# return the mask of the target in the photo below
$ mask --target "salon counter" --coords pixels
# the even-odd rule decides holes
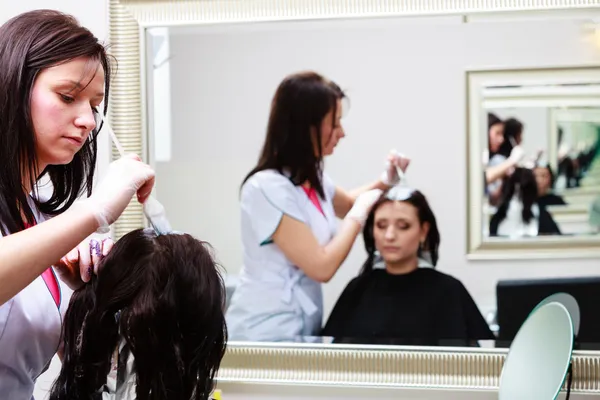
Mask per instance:
[[[479,400],[498,400],[498,394],[497,390],[446,390],[421,388],[417,389],[391,388],[384,388],[380,387],[366,388],[323,386],[270,385],[260,385],[237,383],[226,383],[218,386],[222,391],[222,400],[359,400]],[[575,394],[571,393],[570,400],[590,400],[594,398],[598,398],[598,394]],[[558,398],[563,399],[564,393]]]

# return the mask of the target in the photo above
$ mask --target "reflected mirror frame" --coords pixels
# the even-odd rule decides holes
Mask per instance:
[[[557,84],[574,81],[596,83],[600,84],[600,64],[590,64],[558,67],[474,69],[466,71],[466,106],[467,200],[466,204],[467,224],[467,242],[466,255],[468,260],[558,259],[589,258],[600,257],[600,235],[592,236],[576,236],[572,237],[550,236],[531,238],[524,240],[509,240],[502,238],[485,238],[481,229],[483,221],[482,217],[484,185],[484,171],[481,154],[483,147],[481,131],[481,119],[484,112],[482,90],[486,86],[492,85]],[[536,96],[536,104],[548,107],[564,106],[587,107],[600,107],[600,98],[575,99],[574,101],[550,96],[546,97]],[[526,92],[521,96],[517,96],[512,99],[517,102],[522,101],[526,104],[532,100]]]

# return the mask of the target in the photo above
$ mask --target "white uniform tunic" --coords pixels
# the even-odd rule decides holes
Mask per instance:
[[[321,284],[306,276],[303,271],[289,261],[280,249],[272,242],[271,237],[277,228],[284,214],[304,223],[311,229],[320,245],[326,245],[336,233],[337,222],[333,207],[335,185],[325,174],[322,180],[326,199],[319,199],[323,213],[311,201],[302,186],[296,186],[285,176],[273,170],[265,170],[255,174],[243,185],[241,193],[241,220],[243,263],[238,285],[234,292],[226,317],[230,341],[281,341],[294,340],[300,336],[312,336],[319,333],[322,323],[323,305]]]
[[[24,289],[7,302],[0,306],[0,399],[27,400],[32,399],[36,378],[44,372],[59,347],[62,319],[68,300],[63,298],[61,289],[60,310],[56,304],[50,291],[41,275]],[[45,218],[34,210],[34,214],[38,223],[42,222]],[[32,248],[37,244],[31,243]]]

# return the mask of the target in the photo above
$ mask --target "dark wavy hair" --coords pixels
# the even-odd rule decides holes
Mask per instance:
[[[37,179],[47,174],[52,182],[53,192],[50,198],[43,202],[35,199],[37,209],[46,214],[55,215],[67,210],[83,192],[91,193],[97,154],[96,138],[102,126],[97,126],[68,165],[49,165],[42,172],[38,169],[30,101],[35,80],[42,70],[82,57],[101,65],[105,74],[105,96],[103,114],[107,112],[110,84],[111,68],[105,48],[89,30],[81,26],[74,17],[52,10],[36,10],[18,15],[0,26],[0,161],[0,221],[0,232],[5,235],[23,230],[26,222],[34,225],[34,216],[23,188],[23,177],[29,178],[29,185],[35,193]]]
[[[135,230],[121,238],[101,264],[99,275],[74,293],[65,317],[63,334],[64,356],[61,371],[51,390],[50,400],[91,399],[106,383],[111,364],[111,357],[120,340],[124,338],[134,358],[134,370],[136,385],[136,399],[141,400],[207,400],[212,390],[215,376],[226,348],[227,333],[224,316],[225,292],[223,280],[207,244],[185,234],[171,234],[156,236],[153,230]],[[120,311],[120,318],[114,318]]]
[[[488,146],[489,157],[491,158],[495,153],[494,154],[491,150],[490,144],[491,145],[489,138],[489,132],[493,126],[498,125],[503,125],[504,123],[498,116],[492,113],[487,113],[487,126],[488,128],[486,138],[487,138]]]
[[[242,185],[252,176],[258,172],[269,169],[274,169],[282,173],[285,169],[289,170],[291,180],[296,186],[308,181],[321,197],[325,197],[321,180],[322,172],[321,124],[326,115],[332,110],[334,114],[334,124],[336,120],[336,103],[347,96],[338,85],[315,72],[309,71],[294,74],[285,78],[278,87],[272,101],[266,136],[258,163],[243,180]],[[311,129],[317,129],[317,141],[318,154],[315,154]]]
[[[537,185],[534,173],[531,169],[518,167],[511,175],[505,178],[502,187],[502,191],[500,204],[494,218],[500,222],[505,219],[512,198],[516,194],[523,205],[522,218],[524,222],[529,223],[534,216],[532,208],[538,197]],[[490,232],[490,234],[496,234],[496,232]]]
[[[408,203],[416,208],[420,224],[429,223],[429,230],[426,239],[423,245],[419,250],[418,256],[421,256],[423,251],[430,252],[432,265],[436,266],[439,256],[439,247],[441,239],[435,216],[425,196],[420,192],[416,190],[406,199],[401,201]],[[374,235],[374,222],[377,209],[383,204],[393,201],[387,197],[389,190],[384,192],[378,201],[376,202],[368,216],[363,231],[363,237],[365,249],[367,253],[367,258],[362,267],[360,275],[368,273],[373,269],[376,249]]]

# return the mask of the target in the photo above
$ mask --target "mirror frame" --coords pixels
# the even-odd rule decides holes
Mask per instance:
[[[528,106],[558,107],[567,106],[574,108],[589,106],[596,106],[600,109],[600,95],[584,93],[580,94],[568,93],[551,95],[543,94],[526,88],[506,95],[498,94],[486,100],[481,90],[487,85],[558,84],[569,82],[597,82],[600,86],[600,65],[566,65],[559,67],[508,69],[472,70],[466,72],[467,107],[466,111],[468,164],[467,171],[467,258],[473,260],[546,259],[600,258],[600,236],[552,236],[532,238],[527,240],[511,240],[503,238],[484,238],[482,230],[484,221],[483,208],[484,196],[482,154],[484,147],[481,133],[483,116],[486,108],[494,108]],[[549,147],[548,153],[554,156],[557,152],[556,145],[550,142],[557,137],[551,134],[548,138]],[[550,112],[549,126],[556,126],[556,121],[552,120],[556,113]],[[493,107],[485,107],[485,103]]]
[[[579,0],[471,0],[467,1],[413,0],[363,0],[295,1],[245,0],[109,0],[109,23],[110,51],[117,61],[117,72],[112,82],[109,119],[112,127],[127,152],[140,154],[145,160],[149,161],[146,114],[145,30],[150,27],[291,20],[384,17],[454,15],[468,19],[485,18],[503,13],[508,15],[525,12],[577,11],[600,8],[600,0],[592,0],[585,3]],[[350,387],[430,390],[435,389],[451,389],[476,392],[498,389],[500,374],[508,349],[363,346],[228,342],[228,348],[217,377],[219,388],[242,391],[249,384],[274,385],[287,384],[307,386],[330,386],[342,393]],[[574,355],[574,378],[572,387],[573,393],[600,393],[597,378],[600,374],[600,352],[576,351]],[[145,227],[141,206],[133,201],[113,227],[113,236],[117,239],[133,229]],[[112,158],[118,158],[118,152],[113,147]]]

